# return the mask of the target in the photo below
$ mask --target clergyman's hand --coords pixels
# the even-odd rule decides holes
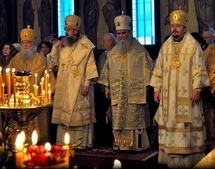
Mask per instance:
[[[156,91],[155,93],[154,91],[154,101],[158,103],[160,103],[160,91]]]
[[[57,40],[54,44],[54,45],[57,49],[58,47],[63,45],[62,40]]]
[[[82,86],[81,90],[81,94],[84,96],[87,96],[89,92],[89,86]]]
[[[105,89],[105,95],[107,99],[111,99],[111,95],[110,90],[107,86]]]
[[[192,92],[190,100],[193,102],[191,103],[193,103],[197,102],[201,100],[200,93],[200,91],[194,89]]]

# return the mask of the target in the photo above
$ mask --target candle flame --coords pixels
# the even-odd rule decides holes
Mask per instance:
[[[70,142],[70,137],[68,133],[65,133],[64,140],[64,142],[67,146]]]
[[[16,149],[19,151],[23,150],[23,146],[25,138],[25,135],[23,131],[22,132],[18,134],[16,138],[15,145]]]
[[[113,168],[115,169],[119,168],[118,169],[122,167],[121,164],[121,162],[117,159],[114,160],[114,164]]]
[[[2,67],[0,67],[0,71],[2,71]]]
[[[22,140],[23,138],[23,143],[25,139],[25,132],[24,131],[20,131],[22,132],[20,133],[21,135]]]
[[[10,72],[10,68],[6,68],[6,73]]]
[[[35,145],[37,144],[38,140],[38,136],[36,130],[34,130],[32,134],[32,144]]]
[[[51,145],[48,141],[45,145],[45,147],[44,147],[46,151],[50,151],[51,149]]]
[[[14,73],[15,72],[15,68],[12,68],[12,72]]]
[[[38,77],[38,75],[39,74],[35,73],[35,77]]]

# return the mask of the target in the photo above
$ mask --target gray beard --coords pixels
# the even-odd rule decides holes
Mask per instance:
[[[116,50],[117,50],[119,55],[126,55],[129,50],[130,50],[131,44],[131,39],[133,38],[129,37],[127,37],[124,39],[118,40],[118,42],[116,46]]]
[[[27,61],[33,58],[34,55],[36,51],[36,47],[34,46],[33,46],[29,49],[25,49],[21,48],[20,51],[22,58]]]

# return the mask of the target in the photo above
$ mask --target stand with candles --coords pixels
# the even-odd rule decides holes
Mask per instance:
[[[2,83],[2,79],[1,68],[0,71],[0,112],[3,113],[10,118],[12,124],[17,124],[18,128],[8,135],[6,142],[10,142],[11,148],[15,155],[14,162],[15,160],[15,168],[69,168],[70,164],[70,156],[74,156],[75,151],[74,150],[75,147],[81,144],[82,138],[78,139],[75,143],[70,144],[70,137],[68,133],[65,134],[65,145],[52,145],[49,143],[42,145],[37,145],[37,139],[38,139],[36,131],[32,131],[28,128],[28,124],[44,110],[51,106],[51,87],[49,81],[49,75],[46,70],[44,76],[39,83],[37,74],[34,75],[34,85],[30,87],[30,79],[33,75],[28,71],[18,71],[7,69],[6,74],[6,84]],[[7,89],[5,93],[5,89]]]
[[[44,76],[45,77],[42,77],[40,82],[38,82],[38,77],[37,72],[34,76],[34,82],[33,86],[30,86],[30,79],[33,78],[30,71],[15,71],[13,68],[11,73],[9,68],[7,68],[6,71],[6,84],[2,83],[2,75],[0,70],[0,83],[1,87],[0,94],[0,107],[7,107],[11,108],[24,107],[37,107],[43,105],[49,104],[51,103],[50,96],[51,98],[51,93],[49,79],[49,75],[46,70]],[[5,94],[5,88],[7,92]]]
[[[34,86],[37,86],[34,91],[31,91],[30,80],[32,76],[30,71],[17,71],[13,70],[11,74],[10,69],[6,69],[6,83],[7,93],[2,95],[4,96],[0,100],[0,111],[10,118],[11,122],[11,123],[15,123],[19,126],[15,129],[16,131],[11,132],[10,139],[10,141],[13,147],[15,146],[15,139],[17,135],[20,131],[25,131],[26,136],[25,143],[28,144],[30,143],[30,136],[29,134],[33,132],[32,130],[27,127],[31,120],[32,120],[36,117],[44,110],[51,106],[51,102],[50,97],[47,93],[51,94],[52,93],[48,92],[48,87],[44,92],[46,93],[43,95],[38,93],[38,89],[37,74],[35,78],[35,82]],[[46,77],[46,82],[48,86],[50,86],[48,77],[47,79]],[[5,84],[2,84],[3,88]],[[0,75],[0,80],[1,78],[1,73]],[[47,76],[47,72],[46,75],[44,76]],[[4,87],[3,89],[4,92]]]

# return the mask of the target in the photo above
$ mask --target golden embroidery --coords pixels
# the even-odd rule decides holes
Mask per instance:
[[[138,60],[143,54],[143,52],[138,50],[136,47],[131,53],[131,56],[136,60],[134,61],[138,61]]]
[[[124,65],[127,61],[127,55],[126,54],[124,55],[120,55],[117,53],[113,53],[112,56],[113,61],[116,62],[124,63]]]
[[[121,147],[128,147],[126,146],[131,147],[133,144],[132,140],[125,140],[119,139],[115,139],[114,145]]]
[[[125,55],[118,57],[118,62],[125,63],[127,62],[127,56]]]
[[[81,49],[88,49],[88,43],[82,43],[81,45]]]
[[[75,78],[80,75],[80,73],[77,66],[73,66],[72,71],[72,73]]]

